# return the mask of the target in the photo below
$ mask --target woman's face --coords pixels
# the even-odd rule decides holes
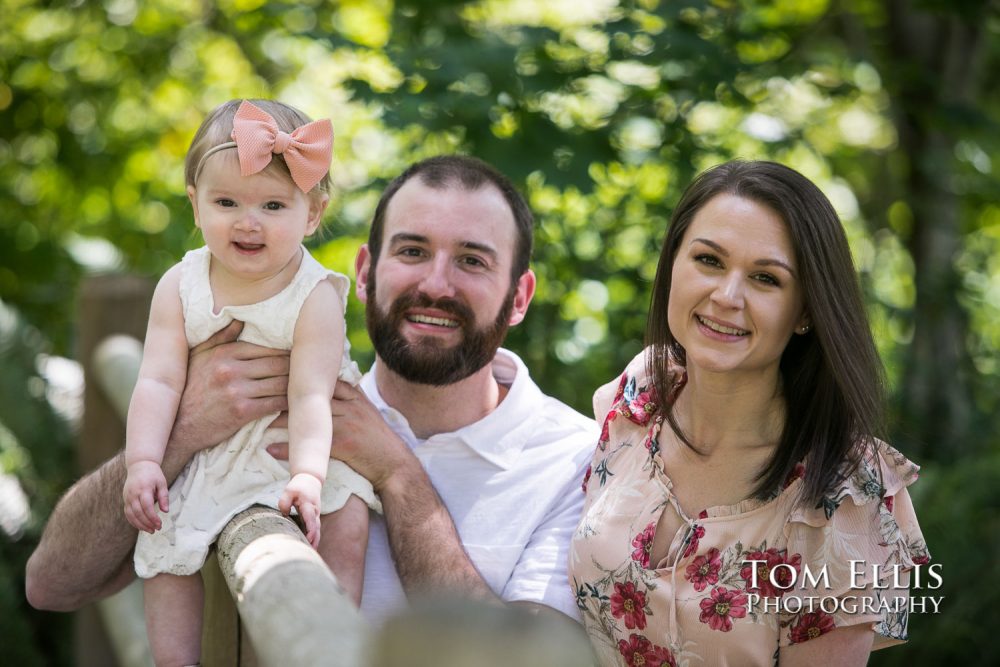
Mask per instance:
[[[776,212],[758,202],[729,194],[720,194],[709,200],[695,215],[682,239],[673,263],[668,311],[668,323],[675,340],[685,348],[688,369],[724,373],[776,375],[782,353],[795,330],[808,323],[794,250],[784,222]]]

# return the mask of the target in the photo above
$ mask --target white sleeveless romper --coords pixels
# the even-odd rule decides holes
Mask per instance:
[[[277,508],[278,501],[289,479],[288,462],[275,460],[265,449],[269,443],[287,441],[287,429],[267,429],[279,413],[275,413],[246,425],[230,438],[214,447],[198,452],[169,489],[169,513],[161,514],[162,528],[152,534],[140,531],[133,561],[139,577],[148,578],[160,573],[187,575],[198,572],[217,536],[236,513],[256,504]],[[324,278],[332,281],[345,304],[350,285],[348,277],[324,268],[304,248],[300,267],[288,286],[272,297],[254,304],[224,307],[217,315],[212,312],[214,303],[209,281],[210,252],[204,247],[187,253],[181,263],[180,292],[187,340],[190,348],[198,345],[235,319],[246,323],[239,339],[263,346],[287,350],[291,348],[294,329],[301,306],[314,288]],[[321,505],[323,514],[341,509],[351,494],[357,495],[376,511],[381,511],[381,505],[368,481],[340,461],[331,460],[322,492]],[[351,358],[345,334],[344,352],[338,380],[356,384],[362,376]]]

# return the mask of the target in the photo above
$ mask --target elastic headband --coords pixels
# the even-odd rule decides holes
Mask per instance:
[[[217,145],[206,151],[199,161],[193,178],[196,183],[207,159],[212,155],[224,149],[237,148],[242,175],[247,176],[261,172],[270,163],[274,154],[282,155],[296,186],[306,194],[321,181],[328,171],[332,155],[333,132],[331,122],[327,119],[311,122],[297,128],[290,133],[280,130],[272,116],[245,99],[239,107],[233,120],[232,141]]]

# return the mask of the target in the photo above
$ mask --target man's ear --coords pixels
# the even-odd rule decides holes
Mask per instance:
[[[518,280],[517,286],[515,292],[513,306],[509,322],[510,325],[515,325],[520,323],[524,319],[529,305],[535,292],[536,284],[536,277],[532,270],[529,269],[522,274]]]
[[[192,185],[188,185],[186,188],[186,192],[192,207],[195,225],[200,228],[196,188]]]
[[[355,261],[355,269],[356,273],[355,286],[356,295],[361,303],[367,304],[367,286],[369,275],[371,255],[370,250],[367,243],[359,248]]]
[[[314,233],[321,223],[323,214],[329,203],[330,199],[329,195],[325,194],[318,197],[307,195],[309,202],[309,215],[305,235],[308,236]]]

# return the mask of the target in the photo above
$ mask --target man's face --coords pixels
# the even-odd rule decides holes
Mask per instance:
[[[501,193],[491,185],[470,192],[457,186],[436,189],[425,186],[418,176],[404,184],[391,200],[385,215],[382,250],[374,272],[370,271],[370,258],[364,245],[358,257],[357,295],[367,305],[366,318],[370,337],[379,357],[388,368],[410,382],[440,386],[456,383],[490,364],[510,325],[521,322],[534,289],[534,278],[529,270],[513,284],[510,277],[517,232],[512,213]]]

